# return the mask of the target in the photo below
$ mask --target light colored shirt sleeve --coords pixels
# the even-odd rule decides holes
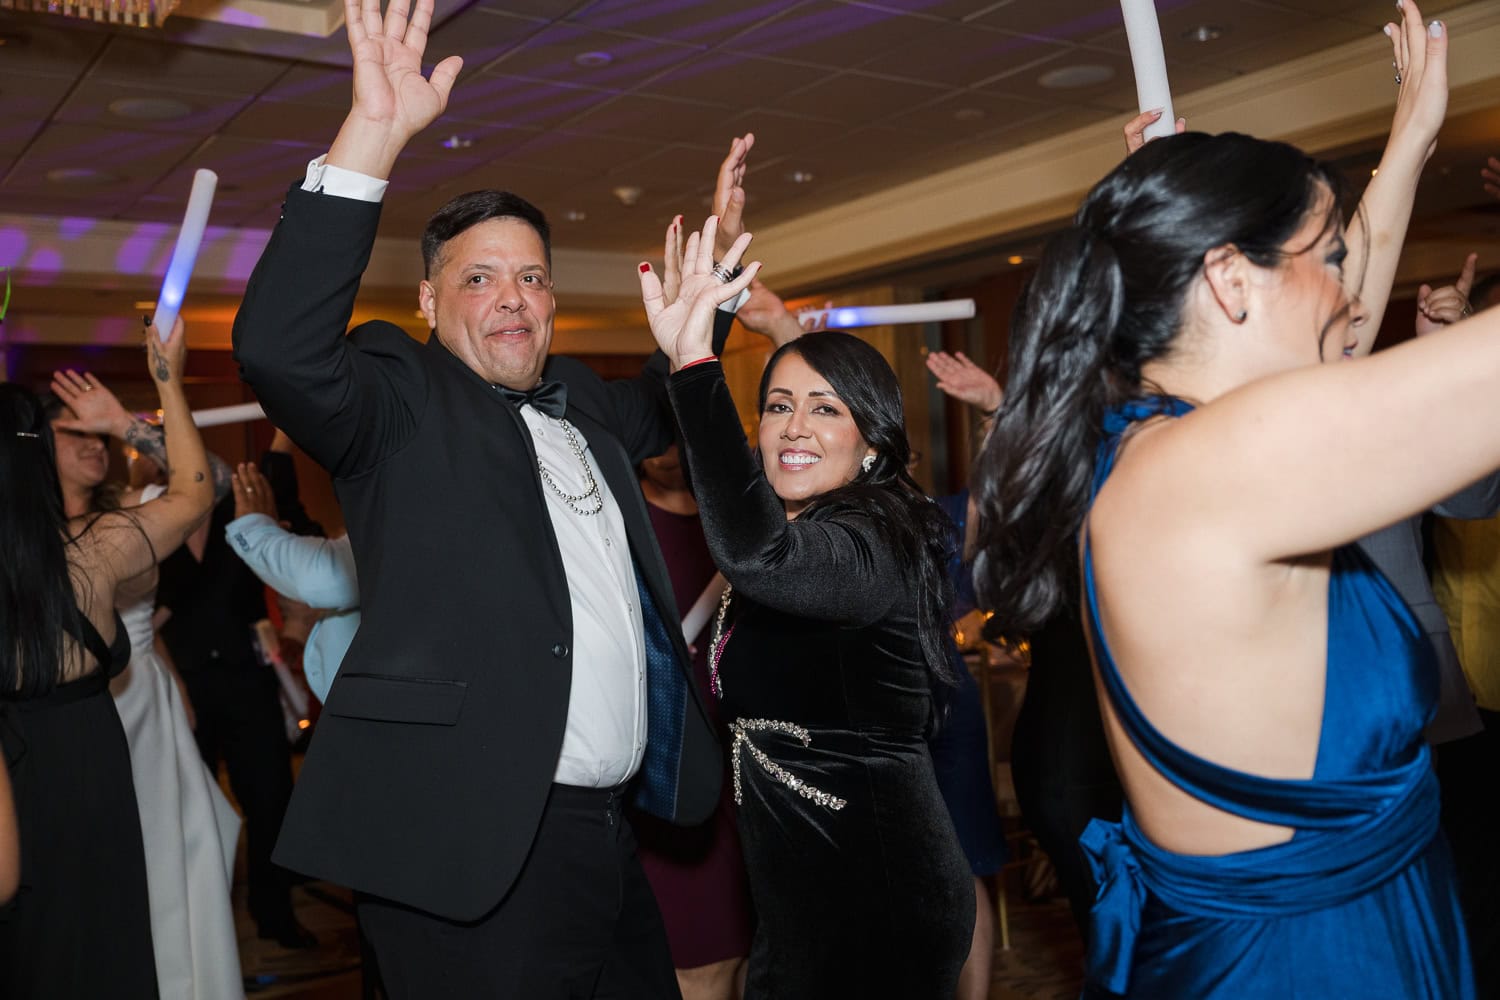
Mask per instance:
[[[357,609],[335,613],[319,621],[310,632],[303,654],[303,671],[310,690],[320,702],[325,702],[330,687],[360,625],[361,615]]]
[[[359,593],[352,551],[347,535],[332,539],[293,535],[265,514],[255,513],[233,520],[226,527],[226,536],[232,548],[256,575],[274,590],[317,609],[348,610],[359,606]]]
[[[302,190],[370,202],[381,202],[389,182],[354,171],[326,164],[327,153],[309,162]]]

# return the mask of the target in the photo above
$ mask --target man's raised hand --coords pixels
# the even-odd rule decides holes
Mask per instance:
[[[463,59],[453,55],[439,62],[428,79],[422,76],[422,61],[435,0],[401,0],[391,0],[383,19],[379,0],[345,0],[346,27],[353,59],[354,93],[351,111],[329,153],[327,163],[382,179],[388,177],[394,162],[408,141],[443,112]]]

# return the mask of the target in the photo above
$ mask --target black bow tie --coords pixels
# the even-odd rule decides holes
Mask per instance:
[[[501,385],[496,386],[502,396],[518,408],[529,403],[541,413],[560,419],[565,416],[567,403],[567,386],[559,381],[543,382],[533,389],[526,391],[517,390]]]

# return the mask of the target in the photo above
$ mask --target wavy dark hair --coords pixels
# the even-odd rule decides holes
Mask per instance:
[[[780,347],[769,359],[761,378],[758,396],[760,412],[764,412],[771,378],[779,361],[788,354],[797,354],[832,387],[847,408],[863,438],[877,453],[869,471],[861,469],[851,482],[818,497],[803,510],[799,518],[817,519],[838,512],[851,511],[868,516],[902,554],[915,590],[915,608],[921,647],[933,687],[955,683],[945,641],[952,600],[952,586],[945,567],[954,545],[954,526],[942,509],[923,492],[907,470],[912,451],[906,434],[900,385],[888,362],[873,346],[849,334],[834,330],[807,334]]]
[[[1076,539],[1090,502],[1093,470],[1106,408],[1157,391],[1143,384],[1142,366],[1170,354],[1177,342],[1186,295],[1211,250],[1231,245],[1257,266],[1272,268],[1305,249],[1285,245],[1326,201],[1326,228],[1340,224],[1342,191],[1338,173],[1290,145],[1233,134],[1189,133],[1155,140],[1126,159],[1088,193],[1072,224],[1050,240],[1012,318],[1005,399],[974,471],[974,491],[980,516],[975,578],[981,601],[996,612],[997,626],[1005,632],[1033,631],[1070,599],[1065,561],[1077,559]],[[1321,342],[1338,318],[1336,313],[1315,334]]]
[[[43,695],[57,685],[64,664],[64,635],[79,634],[80,615],[72,579],[74,568],[67,558],[68,524],[57,474],[50,421],[42,401],[25,387],[0,383],[0,551],[5,554],[0,560],[0,690],[26,698]]]

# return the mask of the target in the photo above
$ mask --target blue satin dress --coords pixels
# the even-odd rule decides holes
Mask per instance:
[[[1447,846],[1439,830],[1439,791],[1422,731],[1435,708],[1439,681],[1426,636],[1393,587],[1353,545],[1334,550],[1330,575],[1325,705],[1314,775],[1308,780],[1273,779],[1232,770],[1191,754],[1165,738],[1137,708],[1119,676],[1102,633],[1090,550],[1086,544],[1083,576],[1098,670],[1115,712],[1137,749],[1155,769],[1195,798],[1247,819],[1295,828],[1294,837],[1281,844],[1228,855],[1192,856],[1167,851],[1147,840],[1127,806],[1121,823],[1092,822],[1081,839],[1099,884],[1089,956],[1090,996],[1110,993],[1156,1000],[1227,998],[1241,1000],[1343,997],[1462,1000],[1476,996]],[[1095,495],[1112,469],[1122,433],[1131,423],[1159,414],[1179,416],[1192,408],[1175,398],[1158,397],[1128,404],[1108,413],[1095,471]]]

